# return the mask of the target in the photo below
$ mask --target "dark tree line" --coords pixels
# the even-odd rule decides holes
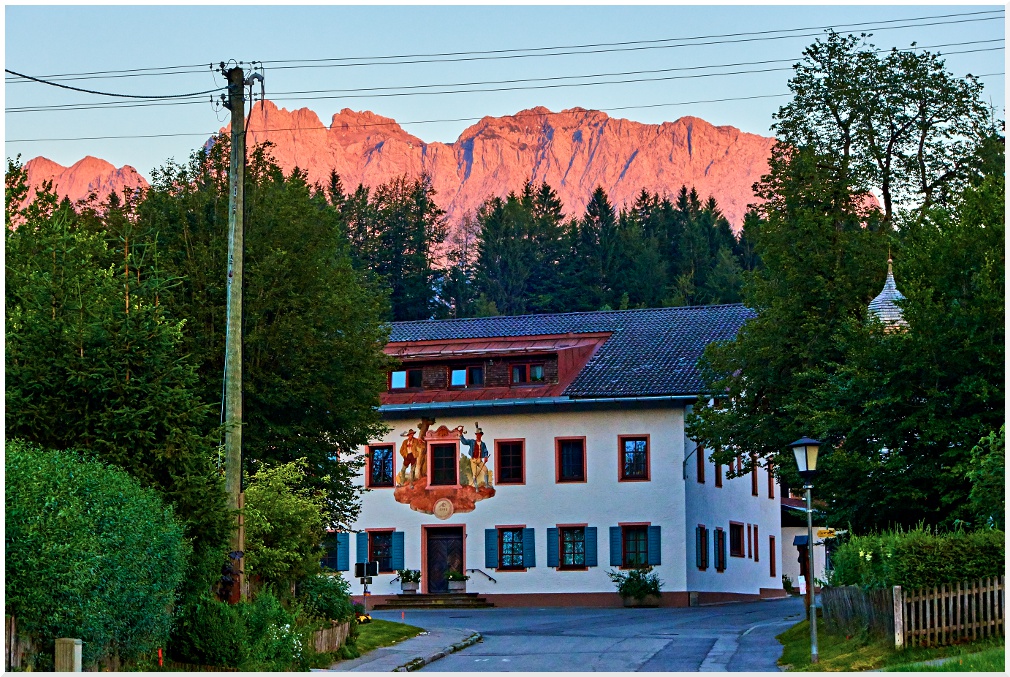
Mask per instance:
[[[695,190],[682,187],[674,199],[642,191],[632,206],[615,210],[603,188],[595,189],[581,217],[566,219],[558,195],[547,183],[525,185],[521,192],[487,199],[475,214],[467,214],[455,228],[449,228],[442,210],[437,207],[428,177],[399,177],[372,190],[362,186],[346,194],[337,175],[332,173],[328,187],[318,187],[340,215],[349,238],[356,265],[390,293],[390,320],[405,320],[710,304],[739,302],[743,274],[759,265],[751,242],[759,220],[750,213],[738,239],[713,198],[703,201]]]

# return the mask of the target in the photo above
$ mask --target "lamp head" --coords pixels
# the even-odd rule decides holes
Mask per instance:
[[[789,445],[792,449],[795,457],[799,473],[806,481],[810,481],[817,471],[817,463],[820,441],[813,439],[804,437]]]

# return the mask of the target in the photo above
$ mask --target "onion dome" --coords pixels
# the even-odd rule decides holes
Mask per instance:
[[[892,261],[889,257],[887,275],[883,289],[870,303],[868,307],[869,312],[873,314],[890,329],[900,326],[907,326],[907,322],[903,319],[902,311],[896,302],[905,298],[897,288],[894,279],[892,269]]]

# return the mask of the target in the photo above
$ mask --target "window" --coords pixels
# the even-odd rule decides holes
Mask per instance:
[[[519,569],[524,568],[523,545],[523,528],[503,528],[498,530],[499,542],[499,569]]]
[[[483,367],[477,366],[475,367],[466,367],[454,368],[450,370],[450,387],[482,387],[484,383],[484,374]]]
[[[715,486],[721,488],[723,485],[723,476],[722,465],[718,461],[714,461],[714,468]]]
[[[624,481],[633,480],[649,480],[648,437],[619,437],[620,451],[620,480]]]
[[[368,487],[394,487],[394,472],[393,467],[394,449],[392,445],[368,447]]]
[[[775,479],[772,464],[769,462],[766,467],[767,471],[768,487],[768,499],[774,499],[775,495]]]
[[[580,569],[586,567],[586,535],[584,527],[569,527],[560,529],[560,569]]]
[[[752,557],[752,525],[747,523],[747,557],[750,558]]]
[[[696,565],[699,570],[706,570],[708,566],[708,534],[709,530],[703,525],[696,526]]]
[[[705,482],[705,450],[701,446],[697,447],[695,452],[696,458],[696,464],[697,482],[704,484]]]
[[[622,566],[627,567],[639,567],[648,565],[648,531],[647,526],[624,526],[622,530],[623,553],[622,562]]]
[[[753,557],[755,562],[759,562],[759,546],[758,525],[755,524],[753,527],[753,538],[754,550]]]
[[[422,369],[409,369],[405,370],[394,371],[390,373],[390,389],[422,388]]]
[[[769,536],[769,565],[770,577],[775,578],[776,576],[776,549],[775,551],[776,540],[774,536]]]
[[[541,383],[545,381],[545,371],[544,364],[539,363],[533,364],[513,364],[511,367],[511,384]]]
[[[455,444],[432,444],[431,448],[431,485],[457,485],[458,452]]]
[[[715,567],[718,572],[723,572],[726,568],[726,550],[725,533],[722,528],[716,528],[715,533],[714,551]]]
[[[729,527],[730,549],[730,556],[735,557],[744,557],[744,524],[731,522]]]
[[[584,438],[576,438],[574,439],[557,439],[557,482],[586,482],[585,463]]]
[[[470,387],[483,387],[484,383],[484,369],[481,365],[467,368],[467,382]]]
[[[325,570],[338,571],[346,571],[350,569],[349,564],[350,538],[348,533],[328,531],[322,541],[323,556],[320,562],[321,567]]]
[[[752,454],[751,458],[752,466],[751,475],[752,483],[752,496],[759,496],[758,481],[758,465],[756,457],[755,458]]]
[[[524,444],[523,440],[509,441],[496,441],[497,451],[497,465],[496,480],[497,484],[521,484],[525,483],[524,470]]]
[[[378,562],[378,572],[389,572],[393,571],[392,562],[392,531],[386,531],[382,532],[369,532],[369,555],[368,560]]]

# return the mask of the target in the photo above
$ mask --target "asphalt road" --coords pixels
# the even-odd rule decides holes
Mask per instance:
[[[802,599],[791,599],[690,608],[637,609],[507,608],[471,610],[405,611],[404,621],[430,630],[446,627],[476,629],[484,636],[483,642],[436,661],[423,669],[430,671],[504,672],[509,671],[608,671],[619,672],[644,671],[778,671],[776,664],[782,648],[774,637],[803,618]],[[373,618],[400,621],[400,612],[373,612]]]

